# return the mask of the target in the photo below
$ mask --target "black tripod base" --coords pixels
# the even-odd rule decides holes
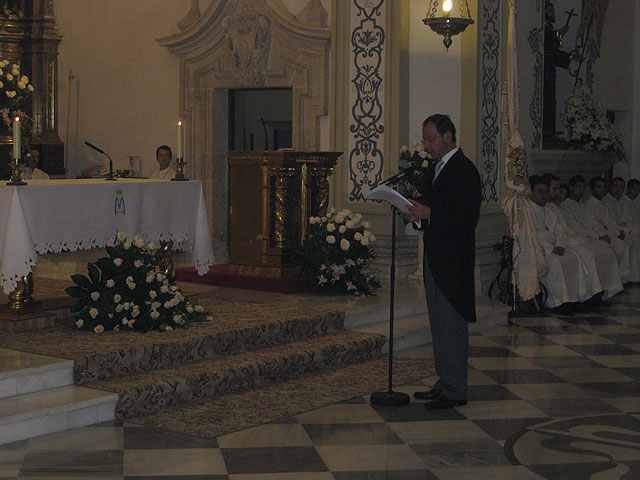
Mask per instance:
[[[401,406],[410,404],[410,399],[409,395],[401,392],[386,391],[384,392],[375,392],[371,394],[370,399],[370,403],[380,406]]]

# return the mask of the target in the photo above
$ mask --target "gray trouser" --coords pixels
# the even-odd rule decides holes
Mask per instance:
[[[423,264],[424,281],[432,338],[436,372],[439,378],[433,388],[438,390],[446,397],[457,400],[467,400],[467,364],[469,343],[468,338],[468,322],[450,304],[438,288],[431,274],[427,258],[425,258]]]

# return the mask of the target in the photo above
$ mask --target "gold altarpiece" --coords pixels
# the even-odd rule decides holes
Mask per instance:
[[[292,257],[293,250],[301,246],[307,232],[309,216],[322,216],[326,214],[329,200],[329,178],[341,152],[259,151],[228,151],[230,174],[230,271],[238,274],[274,278],[285,278],[294,276],[298,273]]]
[[[58,93],[58,46],[62,38],[59,34],[54,14],[54,0],[8,0],[0,3],[0,59],[6,59],[11,62],[20,64],[22,72],[30,77],[30,83],[35,87],[30,104],[26,106],[26,113],[32,118],[33,126],[29,144],[41,151],[40,168],[50,174],[57,175],[65,175],[64,156],[64,146],[58,135],[58,107],[57,103]],[[12,149],[10,137],[0,137],[0,174],[3,178],[8,177],[9,170],[7,165]]]

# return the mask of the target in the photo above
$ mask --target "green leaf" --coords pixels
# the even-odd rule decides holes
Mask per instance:
[[[92,283],[97,286],[100,282],[101,272],[97,266],[93,263],[89,263],[88,266],[88,272]]]
[[[90,289],[94,288],[90,280],[85,276],[81,274],[75,274],[71,276],[72,281],[77,284],[77,285],[86,289]]]
[[[89,296],[90,294],[89,290],[86,289],[81,287],[76,286],[72,286],[65,289],[66,293],[74,298],[84,298]]]

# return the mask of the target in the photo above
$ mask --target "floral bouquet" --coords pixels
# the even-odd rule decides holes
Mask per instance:
[[[22,75],[18,64],[12,63],[5,59],[0,62],[0,134],[10,135],[12,131],[13,121],[14,116],[21,116],[21,128],[23,129],[25,138],[29,136],[30,128],[30,117],[24,112],[27,102],[34,91],[34,87],[29,83],[29,79],[26,75]]]
[[[176,327],[184,327],[195,322],[201,323],[212,319],[200,306],[192,306],[184,297],[176,286],[172,275],[167,276],[160,271],[161,254],[153,242],[147,244],[140,236],[135,236],[133,240],[127,238],[123,232],[118,232],[114,246],[106,246],[107,257],[99,258],[96,262],[88,264],[88,277],[78,274],[71,277],[76,285],[67,288],[65,292],[77,299],[70,311],[75,314],[75,325],[79,328],[100,333],[106,330],[131,330],[142,332],[153,330],[169,331]]]
[[[408,175],[402,178],[398,183],[399,188],[402,189],[404,194],[419,201],[424,197],[426,184],[425,182],[427,170],[431,162],[425,149],[421,142],[413,142],[414,151],[412,153],[407,146],[403,145],[400,150],[400,161],[407,164],[407,168],[411,168],[412,172]]]
[[[605,108],[596,102],[590,90],[584,86],[576,86],[565,102],[565,109],[563,115],[565,130],[561,135],[561,139],[574,143],[584,150],[611,151],[615,152],[622,160],[627,159],[621,135],[617,128],[607,117]]]
[[[304,273],[313,283],[318,285],[321,293],[332,294],[370,295],[381,285],[367,266],[375,257],[370,245],[375,242],[375,237],[369,230],[370,224],[362,219],[361,214],[355,214],[348,210],[337,211],[331,208],[325,217],[310,217],[310,232],[299,254],[298,261],[302,264]]]

